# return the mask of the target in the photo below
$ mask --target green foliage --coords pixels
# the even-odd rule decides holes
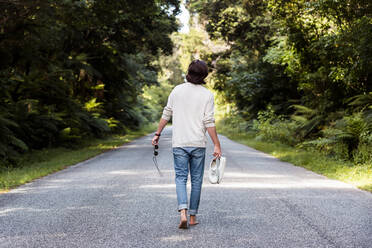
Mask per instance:
[[[280,30],[280,34],[287,37],[287,44],[284,48],[295,55],[296,63],[290,61],[287,67],[291,77],[296,79],[299,83],[299,88],[304,94],[303,98],[308,106],[321,109],[327,112],[332,112],[345,107],[345,99],[355,95],[370,91],[370,80],[371,62],[368,58],[372,53],[371,47],[365,42],[371,42],[372,37],[371,4],[367,1],[354,1],[346,0],[337,2],[331,1],[269,1],[269,6],[276,21],[285,28]],[[291,70],[294,64],[297,70]]]
[[[257,120],[253,120],[252,130],[257,132],[256,140],[273,141],[278,141],[284,144],[290,145],[294,145],[298,143],[298,139],[296,135],[296,130],[298,127],[295,122],[292,122],[284,118],[284,116],[279,116],[275,114],[271,106],[268,106],[267,111],[259,111]]]
[[[322,131],[322,137],[316,138],[318,139],[303,142],[300,146],[303,147],[315,147],[319,150],[323,151],[328,154],[333,154],[340,158],[353,160],[357,163],[364,162],[362,163],[370,162],[368,152],[368,147],[372,145],[371,133],[372,129],[368,127],[367,123],[360,112],[349,116],[344,116],[343,118],[336,121]]]
[[[175,46],[173,54],[168,56],[160,56],[155,65],[161,69],[158,72],[157,78],[159,83],[154,85],[148,85],[144,87],[143,99],[144,107],[142,110],[144,111],[143,115],[149,120],[159,120],[162,114],[163,109],[166,105],[168,100],[169,95],[174,86],[180,84],[184,82],[184,72],[182,69],[182,56],[187,54],[180,50],[183,46],[183,40],[179,33],[174,33],[171,37],[173,42]]]
[[[119,0],[85,1],[78,0],[60,1],[55,0],[37,1],[15,1],[8,0],[0,2],[0,149],[1,167],[15,165],[18,154],[26,150],[62,145],[69,146],[86,137],[102,137],[113,132],[124,132],[129,128],[137,128],[150,120],[143,109],[145,105],[142,95],[143,87],[157,84],[157,73],[160,69],[153,64],[161,54],[171,54],[173,46],[170,36],[178,27],[175,17],[179,11],[179,2],[174,0],[136,1]]]
[[[236,133],[252,133],[253,136],[255,132],[252,132],[252,127],[253,123],[252,122],[248,122],[244,119],[241,116],[236,110],[237,109],[233,109],[233,110],[227,113],[224,117],[217,121],[220,123],[219,132],[221,128],[225,128],[229,130],[226,130],[222,129],[221,131],[223,132]]]
[[[239,114],[239,122],[250,123],[249,132],[255,131],[256,140],[269,141],[276,141],[293,146],[319,151],[336,158],[352,160],[356,163],[370,163],[372,115],[372,59],[372,5],[370,1],[342,0],[338,1],[326,0],[307,1],[303,0],[264,0],[256,1],[188,0],[189,10],[199,14],[199,18],[212,39],[222,39],[230,47],[222,52],[215,52],[206,55],[211,61],[214,70],[213,77],[214,87],[227,101],[237,108],[234,113]]]
[[[299,136],[302,140],[313,136],[317,134],[328,119],[328,116],[324,113],[322,112],[318,109],[313,109],[305,106],[299,105],[294,105],[292,106],[295,110],[294,114],[290,118],[295,121],[298,125],[297,131]]]
[[[368,122],[368,125],[372,126],[372,92],[369,92],[369,93],[358,95],[353,97],[349,99],[350,103],[348,104],[358,110],[363,111],[365,117],[367,122]]]
[[[0,116],[0,140],[2,141],[0,144],[0,156],[2,159],[2,163],[6,164],[8,162],[13,162],[15,157],[19,151],[26,151],[28,150],[28,146],[21,140],[17,138],[11,128],[15,128],[19,126],[14,122],[2,116]]]
[[[224,94],[228,101],[235,103],[243,117],[247,119],[255,118],[260,110],[264,110],[268,104],[272,104],[276,111],[286,114],[289,112],[287,108],[291,105],[290,100],[296,100],[300,97],[297,91],[297,82],[288,77],[284,71],[284,64],[280,63],[271,63],[269,57],[274,55],[267,55],[272,44],[275,43],[276,31],[281,28],[272,18],[272,14],[267,5],[266,1],[189,1],[190,9],[199,13],[202,20],[206,22],[206,29],[211,37],[215,39],[222,39],[229,45],[229,49],[211,55],[205,60],[212,60],[211,65],[215,68],[214,79],[214,88]]]
[[[359,144],[358,148],[353,155],[354,155],[353,159],[356,164],[372,164],[372,142],[372,135],[369,135],[369,140],[371,140],[367,143],[363,143]]]
[[[228,91],[227,96],[230,101],[235,102],[246,118],[255,118],[258,111],[265,109],[268,104],[272,104],[279,113],[287,114],[291,112],[288,102],[299,103],[322,113],[335,112],[346,107],[345,99],[371,91],[371,78],[370,74],[372,67],[370,58],[372,54],[371,46],[372,38],[372,11],[370,1],[352,1],[348,0],[338,1],[304,1],[300,0],[282,1],[220,1],[196,0],[188,1],[190,9],[200,14],[200,18],[206,22],[206,28],[212,38],[221,38],[231,45],[231,49],[225,52],[222,59],[216,61],[216,75],[218,83],[215,88],[221,91]]]

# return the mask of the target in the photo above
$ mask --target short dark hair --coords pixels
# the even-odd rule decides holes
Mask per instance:
[[[208,73],[208,68],[207,64],[203,61],[197,59],[191,62],[188,68],[188,72],[186,76],[187,81],[194,84],[206,84],[204,80],[207,77]]]

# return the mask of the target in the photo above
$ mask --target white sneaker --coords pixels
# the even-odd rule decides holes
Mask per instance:
[[[226,164],[226,158],[221,156],[220,158],[213,158],[210,164],[209,170],[209,174],[208,178],[210,183],[214,184],[219,183],[221,182],[223,177],[224,171]]]
[[[210,164],[209,171],[209,182],[213,184],[216,184],[218,181],[218,171],[217,164],[216,160],[218,159],[214,158],[214,160],[213,158]]]

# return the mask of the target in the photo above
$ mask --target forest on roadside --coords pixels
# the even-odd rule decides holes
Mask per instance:
[[[191,15],[189,33],[178,33],[179,23],[176,18],[180,10],[180,1],[170,0],[136,1],[44,0],[5,0],[0,3],[0,167],[17,166],[18,155],[36,149],[63,146],[70,147],[86,137],[100,138],[117,133],[123,133],[159,119],[169,93],[174,86],[184,82],[184,75],[191,60],[198,58],[205,60],[210,68],[206,86],[215,92],[218,119],[222,125],[237,133],[253,133],[255,140],[272,141],[309,150],[314,149],[332,157],[358,164],[372,164],[372,3],[367,0],[238,0],[187,0],[185,4]]]
[[[216,49],[202,55],[202,59],[206,60],[213,69],[209,79],[210,85],[229,107],[226,111],[222,122],[236,132],[253,132],[256,140],[271,141],[307,149],[314,149],[336,158],[351,161],[355,164],[372,164],[372,2],[367,0],[242,0],[238,1],[220,0],[187,0],[189,10],[198,17],[199,22],[214,42],[224,43],[226,48],[221,50]]]
[[[136,128],[153,120],[154,114],[142,94],[144,86],[159,85],[158,74],[161,69],[158,58],[172,54],[173,44],[170,35],[178,30],[179,25],[176,16],[179,12],[179,2],[175,0],[134,1],[124,0],[115,1],[105,0],[95,1],[91,0],[5,0],[0,3],[0,168],[15,167],[20,154],[37,149],[60,146],[68,147],[88,137],[100,138],[113,133],[124,134],[127,130]]]

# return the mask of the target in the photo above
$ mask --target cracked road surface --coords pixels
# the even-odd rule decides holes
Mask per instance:
[[[181,230],[177,228],[179,222],[174,181],[173,160],[171,149],[171,128],[167,127],[160,141],[158,163],[164,175],[160,178],[153,164],[152,157],[151,135],[143,137],[116,149],[32,182],[0,195],[0,247],[150,247],[283,247],[287,248],[314,247],[372,247],[372,194],[355,188],[347,184],[326,178],[304,169],[278,160],[270,156],[220,136],[223,152],[227,158],[227,165],[222,185],[210,185],[205,174],[202,195],[198,216],[200,224],[187,230]],[[213,149],[210,140],[206,158],[206,173]]]

